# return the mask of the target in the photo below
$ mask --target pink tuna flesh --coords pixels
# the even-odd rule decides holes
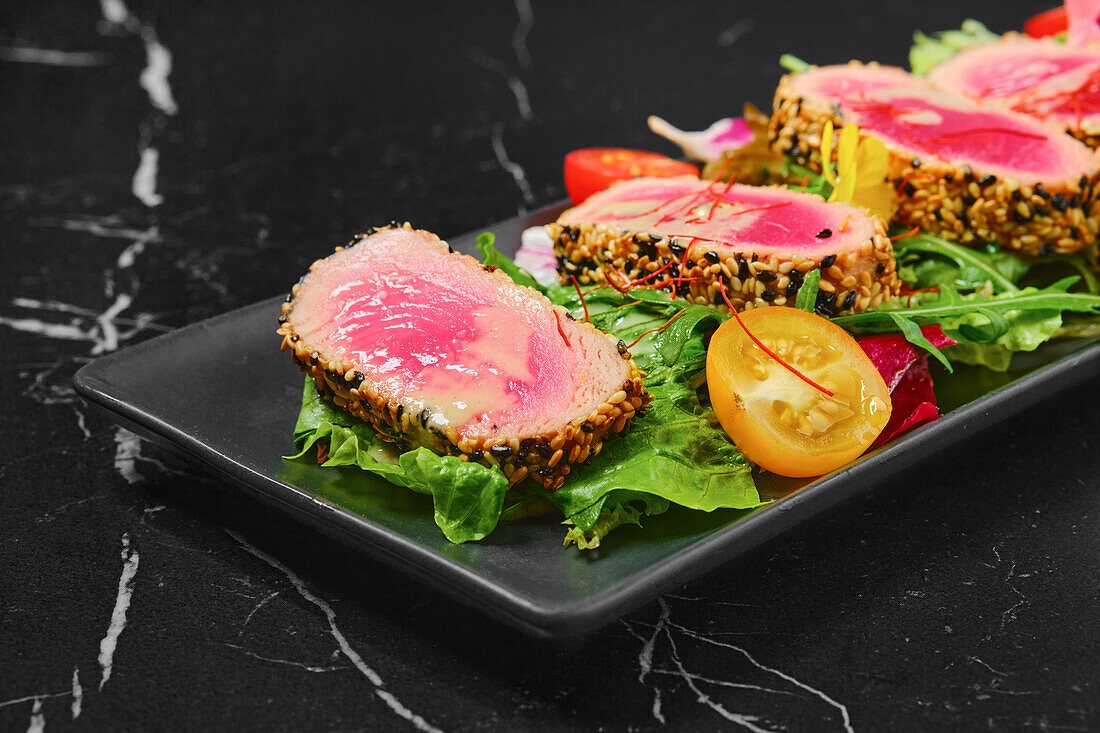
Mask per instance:
[[[1100,47],[1073,48],[1057,42],[1017,39],[999,42],[965,51],[933,69],[928,79],[942,89],[958,92],[979,100],[998,101],[1017,111],[1054,121],[1066,128],[1097,127],[1086,123],[1100,115]]]
[[[906,87],[927,88],[928,84],[924,79],[913,76],[898,67],[850,64],[826,66],[808,70],[795,75],[791,81],[791,88],[796,95],[832,99],[840,99],[859,96],[865,93],[880,89]]]
[[[314,267],[296,293],[290,323],[304,340],[327,357],[345,359],[364,375],[369,390],[416,411],[426,408],[432,412],[429,425],[454,427],[464,437],[531,435],[587,416],[628,377],[628,367],[609,336],[570,321],[532,290],[486,273],[473,258],[448,253],[445,244],[423,232],[395,228],[372,235],[362,244],[336,253]]]
[[[938,159],[953,165],[967,164],[984,174],[1055,184],[1077,179],[1082,173],[1091,176],[1097,172],[1097,163],[1092,151],[1071,137],[1024,116],[979,105],[963,97],[944,93],[909,90],[880,90],[840,101],[847,120],[857,124],[862,131],[879,139],[892,148],[901,149],[917,157]]]
[[[690,176],[672,178],[639,178],[617,184],[591,197],[581,205],[563,213],[557,222],[564,225],[607,224],[625,231],[675,237],[693,249],[687,256],[696,260],[705,251],[715,251],[722,255],[734,252],[789,255],[800,254],[814,258],[855,248],[873,236],[873,222],[867,214],[847,204],[825,202],[819,197],[782,188],[753,187],[700,180]]]

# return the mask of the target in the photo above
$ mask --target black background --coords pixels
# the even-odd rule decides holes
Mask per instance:
[[[283,292],[314,259],[358,230],[397,218],[449,237],[561,198],[561,157],[577,146],[620,145],[674,152],[644,127],[651,112],[689,130],[740,112],[744,100],[768,108],[783,51],[820,64],[856,58],[904,65],[912,31],[955,28],[969,15],[1003,32],[1046,6],[1032,3],[534,3],[529,29],[512,3],[135,2],[128,23],[110,25],[97,2],[6,2],[0,9],[0,401],[0,729],[22,729],[41,718],[50,729],[414,730],[411,715],[441,730],[845,730],[1089,730],[1098,728],[1100,605],[1096,381],[959,442],[955,447],[605,629],[579,649],[554,649],[504,629],[374,560],[347,550],[122,432],[78,402],[68,381],[95,354]],[[105,687],[97,657],[118,595],[124,535],[139,558],[128,615]],[[154,41],[170,52],[174,114],[156,108],[138,80]],[[143,148],[156,148],[158,206],[145,206],[131,192]],[[73,669],[80,670],[81,714],[71,715]],[[358,667],[341,651],[333,627],[363,661]],[[403,721],[385,694],[411,711]],[[71,52],[42,58],[26,48]]]

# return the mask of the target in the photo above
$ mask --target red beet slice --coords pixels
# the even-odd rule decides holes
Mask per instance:
[[[879,371],[890,391],[892,406],[891,418],[874,444],[882,444],[920,423],[938,418],[939,414],[928,364],[928,355],[898,334],[879,334],[856,339],[860,345]],[[927,339],[938,349],[956,343],[945,335],[937,324],[920,329]]]
[[[531,473],[549,488],[559,486],[571,462],[586,459],[606,435],[620,431],[647,399],[634,363],[620,353],[615,339],[585,323],[577,322],[534,290],[517,285],[502,273],[484,269],[475,259],[453,252],[431,232],[387,227],[314,264],[287,304],[279,332],[299,363],[313,375],[324,395],[394,438],[501,466],[514,482]]]
[[[662,271],[647,282],[662,281],[679,296],[698,303],[716,305],[725,303],[715,286],[724,284],[735,307],[791,304],[805,273],[818,266],[823,269],[821,309],[829,313],[866,309],[890,297],[898,288],[892,249],[881,218],[849,205],[824,202],[820,197],[779,187],[756,187],[701,180],[687,176],[675,178],[640,178],[617,184],[562,214],[548,230],[555,243],[564,282],[571,274],[584,284],[606,282],[610,274],[618,285]]]

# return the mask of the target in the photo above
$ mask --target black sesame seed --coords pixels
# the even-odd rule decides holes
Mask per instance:
[[[944,181],[947,183],[951,183],[954,181],[954,177],[952,173],[947,173],[944,177]]]
[[[418,418],[422,426],[422,427],[426,427],[428,419],[430,418],[431,414],[430,410],[428,408],[424,408],[418,414]]]
[[[1088,179],[1086,175],[1082,175],[1079,180],[1079,188],[1084,189],[1088,184]]]
[[[984,186],[991,185],[997,181],[997,177],[991,174],[987,174],[977,181],[980,186]]]
[[[298,343],[296,342],[300,341],[300,336],[296,334],[295,334],[290,337],[290,341],[293,343]]]
[[[1050,243],[1046,243],[1041,247],[1039,251],[1039,255],[1044,257],[1050,255],[1054,250],[1054,246]]]
[[[395,414],[395,420],[400,421],[406,407],[402,404],[399,404]]]
[[[554,450],[547,444],[536,444],[534,447],[534,451],[544,458],[549,458],[553,456]]]
[[[547,467],[540,468],[537,472],[539,476],[545,478],[553,474],[555,469],[547,466]]]
[[[1045,200],[1049,200],[1051,198],[1051,194],[1045,190],[1041,183],[1036,183],[1034,190],[1034,194],[1037,195]]]
[[[483,458],[484,454],[483,450],[479,449],[476,449],[469,454],[471,460],[480,460]]]
[[[583,432],[590,433],[594,431],[594,427],[589,421],[583,421],[580,426]]]
[[[835,315],[836,311],[836,294],[823,291],[819,291],[816,300],[814,310],[818,315],[827,316]]]
[[[832,230],[827,228],[822,230],[816,234],[816,238],[823,239],[830,238],[832,235]]]
[[[1062,193],[1057,193],[1052,197],[1051,202],[1052,206],[1059,211],[1064,213],[1068,208],[1069,205],[1064,194]]]
[[[881,275],[885,270],[885,264],[881,262],[879,262],[876,266],[876,273],[877,275]]]
[[[745,280],[749,278],[750,273],[747,261],[741,260],[738,267],[738,276],[741,280]]]
[[[511,447],[506,444],[498,444],[491,446],[490,451],[491,455],[497,458],[506,458],[511,456],[513,452]]]
[[[911,182],[906,182],[903,187],[903,190],[906,196],[912,197],[915,193],[916,189]]]
[[[1069,200],[1069,206],[1072,208],[1076,208],[1080,206],[1081,200],[1081,196],[1079,193],[1075,193]]]
[[[719,261],[719,257],[717,253],[713,251],[707,251],[704,256],[707,260],[713,264],[717,264]]]
[[[794,158],[800,158],[804,157],[806,153],[798,147],[794,147],[790,150],[789,155]]]
[[[628,348],[624,340],[620,339],[617,344],[617,349],[619,354],[624,355],[628,352]]]
[[[762,270],[757,272],[757,279],[763,282],[771,282],[777,279],[777,274],[771,271]]]
[[[1012,191],[1011,196],[1012,200],[1018,202],[1023,202],[1024,198],[1021,192],[1017,189]]]
[[[913,158],[910,163],[911,167],[915,169],[920,168],[921,164],[921,161],[917,158]]]
[[[792,269],[789,274],[789,278],[792,284],[794,284],[798,287],[800,287],[804,281],[805,275],[801,271]]]
[[[837,254],[830,254],[823,258],[820,265],[822,270],[826,269],[832,266],[835,262],[837,258]]]
[[[795,283],[792,279],[789,283],[785,292],[786,297],[789,298],[795,297],[801,285]]]
[[[1041,205],[1034,205],[1032,208],[1035,216],[1049,217],[1050,213],[1049,209],[1045,206]]]
[[[685,247],[676,242],[672,242],[668,245],[670,250],[674,255],[679,256],[683,254],[686,250]]]
[[[777,296],[775,291],[769,289],[765,289],[761,294],[761,298],[766,302],[770,302],[774,301]]]
[[[850,291],[847,296],[846,296],[840,309],[843,310],[849,310],[854,306],[856,301],[857,295],[856,291]]]

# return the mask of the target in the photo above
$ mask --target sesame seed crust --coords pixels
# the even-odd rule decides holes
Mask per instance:
[[[915,168],[912,151],[900,152],[887,147],[890,157],[887,179],[896,187],[899,205],[896,220],[959,243],[979,246],[989,241],[998,241],[1006,248],[1027,255],[1069,254],[1096,242],[1100,224],[1100,175],[1078,177],[1055,186],[1017,181],[926,158]],[[843,111],[835,104],[826,107],[822,102],[798,96],[792,89],[791,75],[785,75],[777,88],[768,134],[774,150],[792,156],[797,163],[820,171],[820,162],[809,154],[819,147],[825,122],[831,120],[836,127],[844,123]]]
[[[820,267],[822,276],[815,311],[828,316],[862,311],[879,305],[899,293],[901,282],[897,275],[893,249],[881,217],[873,216],[874,234],[855,249],[815,258],[802,255],[756,254],[750,251],[730,254],[689,250],[690,238],[630,232],[606,224],[570,226],[554,223],[544,227],[552,239],[561,283],[568,284],[572,275],[582,285],[606,284],[609,267],[635,281],[667,266],[670,277],[689,280],[670,284],[676,297],[729,312],[718,286],[723,285],[734,308],[740,311],[758,307],[792,305],[807,272]]]
[[[283,305],[276,333],[282,337],[281,350],[288,351],[293,362],[313,380],[319,393],[323,398],[374,427],[379,438],[406,450],[416,446],[423,446],[440,455],[447,455],[501,469],[512,486],[529,476],[549,490],[559,489],[574,466],[585,463],[599,454],[606,439],[629,430],[635,418],[643,416],[651,400],[642,383],[642,374],[626,350],[620,350],[620,356],[629,362],[628,376],[615,392],[609,395],[586,417],[549,431],[521,438],[465,437],[452,426],[441,428],[429,424],[430,413],[374,393],[354,364],[327,357],[297,334],[288,321],[299,285],[295,285]],[[348,247],[357,244],[375,232],[398,227],[394,224],[354,236]],[[508,280],[508,276],[500,270],[485,268],[490,276]],[[577,327],[599,331],[590,323],[576,322]],[[552,305],[564,317],[570,313],[560,306]],[[400,226],[412,230],[407,222]]]

